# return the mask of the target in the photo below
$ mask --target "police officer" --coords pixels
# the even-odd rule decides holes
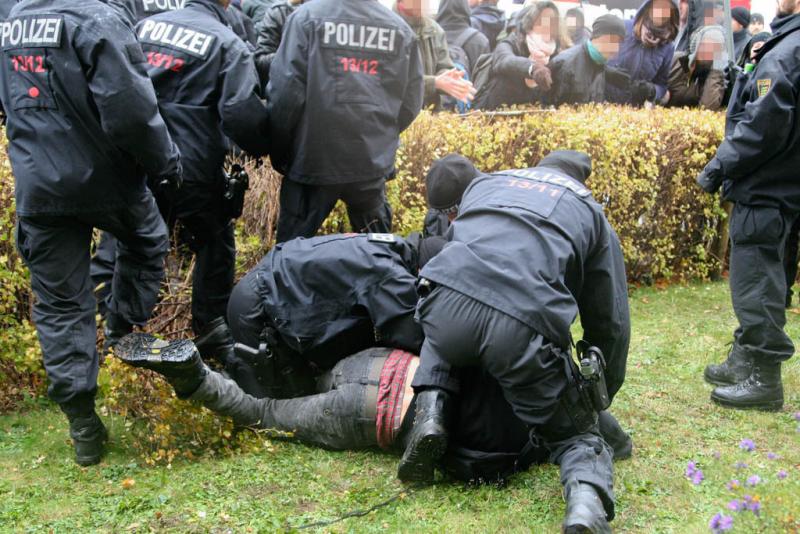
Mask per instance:
[[[180,223],[180,238],[195,254],[192,300],[192,328],[199,337],[198,344],[204,354],[216,350],[219,345],[230,345],[224,318],[235,275],[235,242],[232,218],[241,207],[231,207],[224,193],[238,184],[228,183],[223,169],[227,152],[226,137],[253,155],[267,154],[268,119],[266,107],[258,96],[259,84],[252,53],[226,24],[225,9],[230,0],[186,0],[184,9],[168,11],[143,20],[137,26],[136,31],[147,61],[147,68],[157,93],[162,114],[183,155],[185,182],[179,195],[157,195],[160,210],[169,226]],[[234,197],[242,201],[243,190]]]
[[[752,72],[739,74],[728,110],[725,138],[714,157],[697,179],[704,191],[714,193],[722,186],[722,196],[734,204],[729,224],[731,241],[730,260],[730,284],[733,307],[740,325],[734,333],[734,344],[725,363],[706,367],[705,380],[719,386],[710,394],[713,401],[726,407],[780,410],[784,400],[780,365],[794,354],[794,345],[784,330],[787,286],[783,264],[786,240],[800,209],[800,184],[796,178],[800,161],[800,131],[797,114],[797,88],[800,83],[800,70],[796,52],[800,43],[800,2],[793,0],[779,0],[778,16],[772,24],[773,35],[756,54],[757,64]]]
[[[145,171],[158,187],[174,187],[180,184],[181,170],[179,154],[158,111],[156,97],[145,68],[145,57],[131,29],[107,6],[95,0],[77,3],[69,0],[30,0],[16,5],[0,28],[0,40],[6,60],[0,70],[0,98],[8,116],[9,155],[16,181],[17,234],[18,248],[31,273],[31,284],[36,297],[33,314],[50,383],[48,393],[67,415],[79,465],[98,463],[107,434],[94,409],[98,363],[93,295],[89,277],[89,251],[93,228],[103,229],[120,239],[108,320],[127,329],[146,322],[156,301],[168,244],[167,231],[145,182]]]
[[[389,234],[345,234],[293,240],[277,245],[234,288],[228,307],[228,322],[235,342],[254,349],[261,347],[263,354],[249,358],[241,351],[224,363],[229,374],[249,393],[258,397],[268,396],[277,398],[307,393],[311,367],[327,369],[345,356],[375,345],[390,346],[417,353],[422,342],[422,332],[414,317],[417,295],[415,284],[419,264],[426,261],[441,248],[443,241],[439,239],[422,240],[415,234],[406,239]],[[272,356],[266,363],[264,350]]]
[[[351,225],[355,231],[389,232],[391,228],[391,209],[385,198],[385,181],[395,175],[395,155],[399,142],[399,134],[411,124],[421,108],[423,88],[421,61],[416,40],[407,23],[374,0],[315,0],[299,7],[287,22],[282,42],[271,64],[268,90],[273,135],[272,164],[285,176],[281,189],[277,242],[282,242],[298,236],[312,237],[340,198],[347,204]]]
[[[130,24],[134,26],[144,19],[160,13],[182,9],[186,5],[186,0],[102,0],[117,9]],[[238,37],[251,45],[255,47],[256,39],[255,28],[251,20],[236,9],[225,9],[225,16],[226,22]]]
[[[426,177],[426,196],[429,208],[424,221],[424,233],[425,237],[436,236],[445,236],[452,222],[456,218],[463,193],[474,178],[480,174],[471,161],[459,154],[452,153],[437,160],[433,163]]]
[[[0,0],[0,21],[7,19],[9,14],[11,10],[17,2],[17,0]]]
[[[449,232],[450,243],[422,269],[418,316],[425,334],[420,366],[413,384],[417,395],[415,423],[397,475],[407,481],[431,481],[434,463],[447,447],[446,415],[448,398],[460,390],[450,367],[481,366],[497,380],[516,415],[540,436],[550,451],[552,461],[559,464],[567,499],[567,513],[564,525],[566,532],[610,532],[608,521],[614,517],[613,479],[610,449],[598,434],[597,412],[606,408],[624,380],[630,330],[625,272],[620,245],[601,208],[584,184],[591,171],[590,158],[581,152],[552,152],[534,169],[502,172],[476,177],[462,197],[459,214]],[[571,355],[570,326],[579,312],[584,330],[580,373]],[[607,388],[602,387],[601,371],[605,371]]]

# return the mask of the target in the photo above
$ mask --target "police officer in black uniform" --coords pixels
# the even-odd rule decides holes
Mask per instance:
[[[230,343],[230,337],[224,319],[235,273],[235,244],[233,218],[240,213],[244,190],[226,199],[226,189],[244,185],[231,183],[223,171],[227,150],[226,137],[251,154],[258,156],[268,152],[268,117],[265,104],[259,99],[259,80],[250,49],[226,26],[225,9],[230,0],[186,0],[184,9],[165,12],[146,19],[137,25],[137,34],[148,62],[148,71],[155,87],[164,118],[183,155],[185,182],[180,195],[156,197],[168,226],[180,223],[180,239],[195,253],[192,300],[192,326],[204,355]]]
[[[796,0],[779,0],[778,17],[772,23],[773,35],[757,53],[755,70],[738,75],[728,110],[726,136],[715,156],[698,178],[699,185],[710,194],[722,187],[722,196],[734,204],[729,224],[731,241],[730,260],[730,284],[733,307],[740,325],[734,333],[734,343],[726,362],[705,368],[706,381],[719,386],[710,394],[713,401],[726,407],[780,410],[784,401],[780,365],[794,354],[794,344],[784,331],[787,284],[783,263],[787,238],[800,209],[800,183],[797,176],[800,165],[800,131],[797,104],[797,89],[800,84],[800,71],[797,54],[800,43],[800,3]]]
[[[18,251],[31,271],[31,284],[36,297],[33,313],[50,383],[48,393],[67,415],[79,465],[98,463],[107,432],[94,410],[98,361],[93,295],[89,277],[89,252],[93,228],[101,228],[120,239],[108,319],[126,329],[147,322],[157,298],[168,241],[167,230],[146,184],[145,172],[157,187],[175,187],[181,183],[180,156],[158,111],[156,97],[145,68],[145,57],[132,31],[113,10],[99,1],[29,0],[15,6],[0,30],[4,64],[0,72],[0,97],[8,117],[9,155],[16,181]]]
[[[235,287],[229,302],[228,321],[235,342],[254,349],[261,347],[262,354],[249,356],[241,351],[224,362],[228,373],[249,393],[257,397],[283,398],[308,394],[310,366],[327,370],[345,356],[376,345],[394,347],[417,353],[422,343],[422,331],[413,318],[418,297],[415,286],[418,267],[442,248],[443,240],[439,238],[420,240],[416,233],[406,239],[390,234],[344,234],[292,240],[277,245]]]
[[[423,89],[422,66],[416,38],[406,23],[375,0],[315,0],[299,7],[287,22],[282,42],[271,64],[268,90],[273,136],[272,163],[284,176],[276,241],[281,242],[300,236],[313,237],[339,198],[346,202],[352,228],[357,231],[389,232],[391,228],[391,209],[385,198],[385,181],[393,177],[400,132],[410,125],[421,109]]]
[[[497,380],[517,416],[539,435],[551,452],[551,460],[559,464],[567,499],[566,532],[610,532],[608,521],[614,517],[613,478],[610,449],[598,433],[597,412],[606,408],[624,380],[630,332],[626,277],[620,245],[602,210],[583,183],[592,171],[589,157],[582,153],[567,151],[550,153],[537,168],[478,176],[464,193],[458,215],[449,232],[450,242],[422,271],[418,316],[425,334],[419,369],[413,383],[417,396],[414,428],[397,474],[406,481],[426,481],[432,479],[434,464],[447,445],[446,415],[448,398],[460,390],[451,368],[480,365]],[[580,313],[585,342],[579,343],[580,371],[571,354],[570,326]]]

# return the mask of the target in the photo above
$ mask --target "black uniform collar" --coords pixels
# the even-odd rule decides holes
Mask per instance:
[[[195,7],[193,6],[200,7],[209,11],[223,24],[228,25],[228,20],[224,9],[217,0],[187,0],[183,8]]]
[[[765,42],[764,46],[757,52],[756,61],[760,60],[766,53],[777,45],[782,39],[800,29],[800,14],[796,14],[775,18],[771,24],[773,32],[773,36]]]

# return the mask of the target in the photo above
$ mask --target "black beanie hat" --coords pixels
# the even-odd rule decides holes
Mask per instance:
[[[750,12],[747,8],[740,6],[731,9],[731,17],[735,20],[741,25],[746,28],[750,25],[751,19]]]
[[[626,30],[625,25],[622,19],[614,15],[607,14],[597,18],[594,22],[592,28],[592,39],[594,39],[604,35],[617,35],[624,39],[626,35]]]
[[[592,172],[592,165],[590,156],[584,152],[569,150],[553,151],[542,159],[537,167],[549,167],[560,171],[570,177],[575,179],[584,184]]]
[[[474,178],[478,176],[479,172],[467,158],[458,154],[449,154],[433,163],[426,178],[427,197],[429,206],[434,209],[445,210],[451,209],[459,204],[464,192]]]

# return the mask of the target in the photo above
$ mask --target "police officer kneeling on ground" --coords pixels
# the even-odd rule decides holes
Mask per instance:
[[[624,379],[630,332],[625,271],[620,245],[602,210],[583,183],[591,173],[591,160],[583,153],[566,151],[550,153],[535,169],[502,172],[476,177],[462,197],[459,213],[449,232],[450,243],[421,270],[420,302],[417,311],[425,336],[419,368],[413,383],[417,396],[414,427],[397,475],[407,481],[431,481],[434,465],[447,446],[447,406],[450,396],[458,393],[460,385],[451,368],[479,365],[498,381],[516,415],[541,437],[554,462],[559,464],[567,500],[566,532],[609,532],[608,520],[614,517],[613,477],[610,446],[598,435],[598,412],[607,408]],[[578,344],[579,367],[572,358],[570,326],[579,313],[586,340]]]
[[[224,365],[229,375],[248,393],[254,396],[280,398],[304,395],[313,390],[313,376],[320,370],[329,369],[344,357],[373,346],[389,346],[417,353],[422,343],[422,330],[413,318],[417,300],[416,282],[419,266],[440,250],[444,242],[442,238],[419,239],[417,233],[405,238],[388,234],[345,234],[296,239],[276,245],[234,288],[228,307],[228,321],[234,340],[240,344],[235,356],[226,351]]]
[[[715,156],[697,179],[701,187],[711,194],[722,187],[722,196],[734,204],[729,224],[731,241],[730,260],[730,284],[733,307],[739,322],[728,358],[720,365],[709,365],[705,371],[706,381],[719,386],[710,394],[713,401],[726,407],[780,410],[784,401],[780,364],[793,356],[794,345],[784,330],[787,287],[783,264],[787,237],[800,209],[800,182],[797,177],[800,166],[800,119],[797,108],[800,73],[797,51],[800,44],[800,0],[778,0],[778,17],[772,23],[773,35],[756,54],[757,65],[752,72],[739,74],[732,95],[727,115],[726,136]]]
[[[168,241],[167,231],[145,179],[145,171],[159,188],[179,186],[181,171],[179,154],[158,111],[155,93],[145,68],[145,58],[133,32],[111,8],[95,0],[31,0],[16,5],[0,31],[5,61],[0,72],[0,97],[8,118],[9,155],[16,181],[18,251],[31,271],[31,284],[36,297],[33,314],[50,383],[48,393],[67,415],[79,465],[99,463],[107,431],[93,409],[99,360],[96,348],[95,304],[89,274],[89,252],[94,227],[114,234],[119,241],[109,314],[118,324],[143,325],[149,317],[157,298]]]
[[[423,88],[422,67],[416,38],[406,23],[375,0],[314,0],[299,7],[288,19],[280,46],[270,66],[269,96],[273,145],[272,164],[285,176],[281,188],[277,241],[313,236],[340,198],[346,203],[352,228],[356,231],[391,232],[392,213],[385,196],[385,182],[395,175],[395,157],[400,133],[411,124],[421,109]]]

